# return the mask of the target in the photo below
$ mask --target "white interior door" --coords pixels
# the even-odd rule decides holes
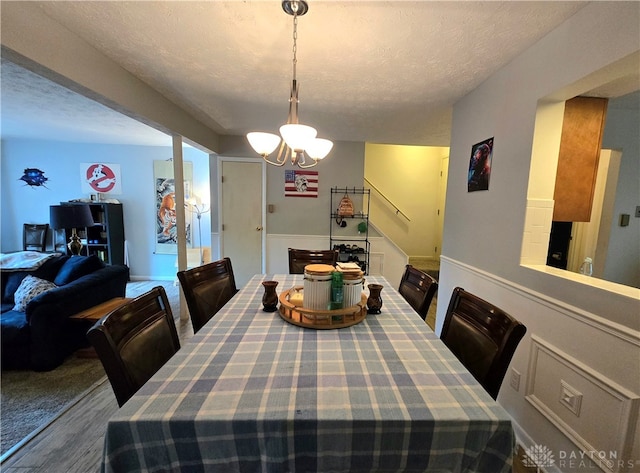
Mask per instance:
[[[229,257],[232,263],[235,278],[238,288],[242,287],[254,274],[263,273],[264,223],[265,218],[264,193],[264,164],[253,160],[234,160],[221,158],[220,174],[221,204],[220,209],[221,255]]]

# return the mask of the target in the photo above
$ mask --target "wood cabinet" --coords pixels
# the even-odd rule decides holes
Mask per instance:
[[[125,258],[125,245],[123,215],[123,204],[107,203],[88,203],[95,224],[94,226],[77,228],[77,232],[83,246],[80,254],[85,256],[95,254],[107,264],[124,264]],[[65,229],[63,233],[65,242],[68,242],[71,236],[72,229]],[[84,202],[61,202],[61,205],[88,205]],[[66,251],[66,247],[59,247],[56,242],[56,251]]]
[[[567,222],[586,222],[590,221],[592,205],[600,152],[608,102],[606,98],[578,97],[566,101],[564,115],[554,195],[554,207],[553,220]]]

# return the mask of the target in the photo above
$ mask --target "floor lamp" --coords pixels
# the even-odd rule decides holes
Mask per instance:
[[[187,207],[189,211],[195,214],[198,220],[199,239],[200,257],[200,265],[204,265],[204,257],[202,244],[201,233],[201,219],[202,215],[211,209],[205,203],[199,203],[199,198],[193,197],[187,200]]]

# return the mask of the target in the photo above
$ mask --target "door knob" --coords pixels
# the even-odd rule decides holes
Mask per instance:
[[[263,227],[261,226],[257,226],[256,229],[256,231],[262,231],[263,229]]]

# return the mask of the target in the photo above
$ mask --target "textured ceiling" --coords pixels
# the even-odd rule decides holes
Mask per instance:
[[[165,146],[172,146],[172,138],[167,135],[57,84],[10,62],[4,60],[0,63],[1,73],[1,136],[28,139],[43,139],[59,141]]]
[[[449,145],[451,106],[492,74],[584,6],[586,2],[352,1],[309,1],[309,12],[299,19],[297,76],[300,84],[300,122],[317,127],[319,135],[335,140],[445,146]],[[286,119],[292,67],[292,19],[282,11],[279,0],[269,1],[91,1],[78,2],[60,1],[37,2],[41,10],[85,40],[95,48],[221,134],[242,135],[251,130],[276,130]],[[71,131],[75,141],[134,142],[159,140],[170,145],[170,138],[22,69],[2,63],[2,136],[36,133],[41,137],[63,139]]]

